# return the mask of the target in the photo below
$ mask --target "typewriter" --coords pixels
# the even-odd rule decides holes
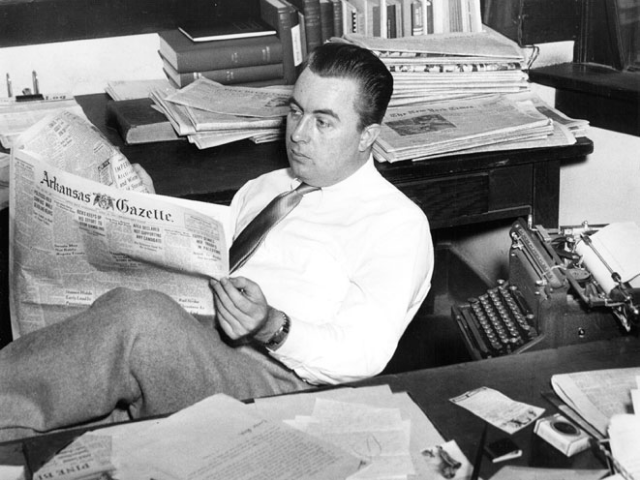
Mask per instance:
[[[509,255],[508,281],[502,281],[479,296],[469,299],[467,304],[452,306],[452,316],[458,327],[468,351],[475,360],[608,338],[624,334],[636,334],[640,320],[640,288],[624,281],[594,248],[591,236],[600,229],[584,224],[579,227],[566,227],[551,231],[539,226],[533,227],[523,219],[518,219],[510,228],[511,245]],[[607,281],[599,280],[585,264],[587,253],[601,263],[598,269],[606,271]],[[589,265],[595,270],[594,260]]]

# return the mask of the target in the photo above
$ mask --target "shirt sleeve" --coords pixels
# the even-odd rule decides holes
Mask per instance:
[[[307,381],[316,384],[335,384],[353,381],[375,375],[382,371],[395,351],[399,340],[427,294],[433,269],[433,249],[429,227],[426,217],[421,214],[398,219],[388,217],[384,223],[384,232],[372,231],[371,238],[355,249],[358,253],[350,273],[350,285],[346,296],[335,317],[321,324],[312,324],[301,318],[291,318],[291,328],[287,340],[273,355]]]

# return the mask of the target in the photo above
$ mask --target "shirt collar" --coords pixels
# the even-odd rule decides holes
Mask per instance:
[[[331,186],[321,188],[322,191],[339,191],[345,189],[353,189],[358,188],[362,185],[366,184],[373,176],[378,175],[378,172],[374,164],[373,156],[371,154],[367,161],[357,170],[351,175],[345,179]],[[302,182],[297,178],[292,178],[290,184],[290,188],[293,189],[297,188]]]

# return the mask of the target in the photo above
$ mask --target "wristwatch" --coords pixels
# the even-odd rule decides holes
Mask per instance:
[[[283,317],[283,322],[279,329],[278,329],[264,345],[268,350],[275,351],[282,345],[286,339],[290,330],[290,320],[288,316],[284,312],[280,311],[280,312]]]

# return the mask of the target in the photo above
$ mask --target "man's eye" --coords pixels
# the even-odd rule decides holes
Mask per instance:
[[[290,108],[289,113],[289,115],[294,116],[294,117],[297,116],[301,115],[301,112],[298,110],[294,108]]]
[[[316,124],[321,128],[325,128],[329,126],[330,125],[329,122],[321,118],[317,118],[316,120]]]

